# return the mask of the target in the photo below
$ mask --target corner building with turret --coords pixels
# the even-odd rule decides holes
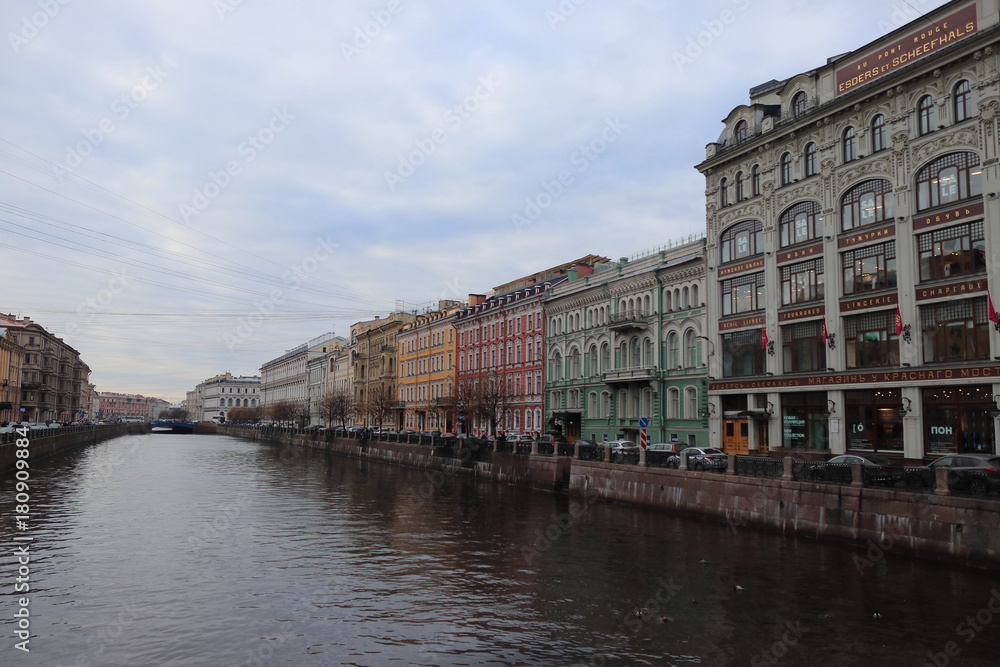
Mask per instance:
[[[707,217],[708,334],[715,346],[709,358],[709,427],[712,444],[732,453],[780,451],[818,457],[847,452],[875,452],[914,464],[948,453],[995,453],[1000,390],[1000,329],[990,289],[1000,284],[1000,174],[998,170],[1000,19],[997,0],[959,1],[947,4],[853,52],[830,58],[823,67],[751,88],[749,104],[738,106],[724,119],[725,129],[697,167],[706,179]]]

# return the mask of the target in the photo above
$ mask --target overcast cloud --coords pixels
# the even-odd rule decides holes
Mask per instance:
[[[0,52],[0,247],[1,311],[30,316],[80,351],[99,390],[143,393],[179,402],[199,381],[217,373],[255,374],[263,362],[329,330],[347,336],[352,322],[486,291],[494,285],[592,253],[618,259],[704,230],[704,181],[694,168],[722,130],[721,119],[747,99],[749,87],[821,66],[828,57],[861,47],[902,23],[943,3],[915,0],[850,0],[834,3],[794,0],[711,0],[695,3],[642,0],[482,0],[478,2],[186,0],[127,2],[67,0],[9,0],[0,11],[4,37]]]

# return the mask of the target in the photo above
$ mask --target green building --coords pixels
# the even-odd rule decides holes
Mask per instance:
[[[624,439],[640,442],[640,418],[648,419],[647,435],[650,443],[673,442],[683,445],[708,446],[707,354],[711,352],[705,337],[705,237],[697,236],[615,262],[594,265],[593,270],[569,271],[569,280],[551,289],[543,305],[546,319],[546,420],[550,426],[559,426],[567,439],[609,440]]]

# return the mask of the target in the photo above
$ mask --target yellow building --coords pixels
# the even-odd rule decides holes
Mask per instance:
[[[462,304],[455,301],[440,301],[436,310],[417,316],[416,320],[404,326],[397,335],[398,354],[397,395],[398,399],[394,404],[398,426],[418,431],[433,430],[445,432],[455,432],[455,367],[457,344],[454,322],[455,316]]]
[[[20,418],[17,412],[19,405],[23,350],[14,340],[12,333],[4,326],[0,326],[0,422],[14,421]],[[0,320],[0,325],[4,324]]]

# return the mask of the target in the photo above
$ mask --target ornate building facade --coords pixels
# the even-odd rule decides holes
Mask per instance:
[[[950,452],[994,452],[1000,387],[1000,340],[989,289],[1000,281],[1000,219],[998,141],[1000,114],[998,18],[995,2],[959,0],[947,4],[853,52],[831,58],[823,67],[752,88],[749,104],[738,106],[725,119],[725,130],[698,168],[706,176],[708,259],[708,329],[717,354],[711,357],[709,399],[712,444],[730,451],[780,449],[810,453],[877,452],[915,463]]]
[[[457,350],[455,327],[455,316],[462,304],[455,301],[440,301],[436,310],[418,315],[414,321],[403,326],[397,335],[398,359],[397,400],[394,405],[398,413],[398,427],[419,431],[436,430],[443,432],[454,432],[456,424],[455,361]]]
[[[617,262],[596,264],[592,273],[570,272],[567,282],[553,287],[543,303],[546,321],[546,419],[556,421],[569,441],[580,438],[598,441],[624,439],[639,442],[640,420],[646,418],[649,441],[708,446],[707,423],[704,412],[707,393],[707,372],[703,342],[705,332],[704,283],[705,279],[704,238],[696,238]]]

